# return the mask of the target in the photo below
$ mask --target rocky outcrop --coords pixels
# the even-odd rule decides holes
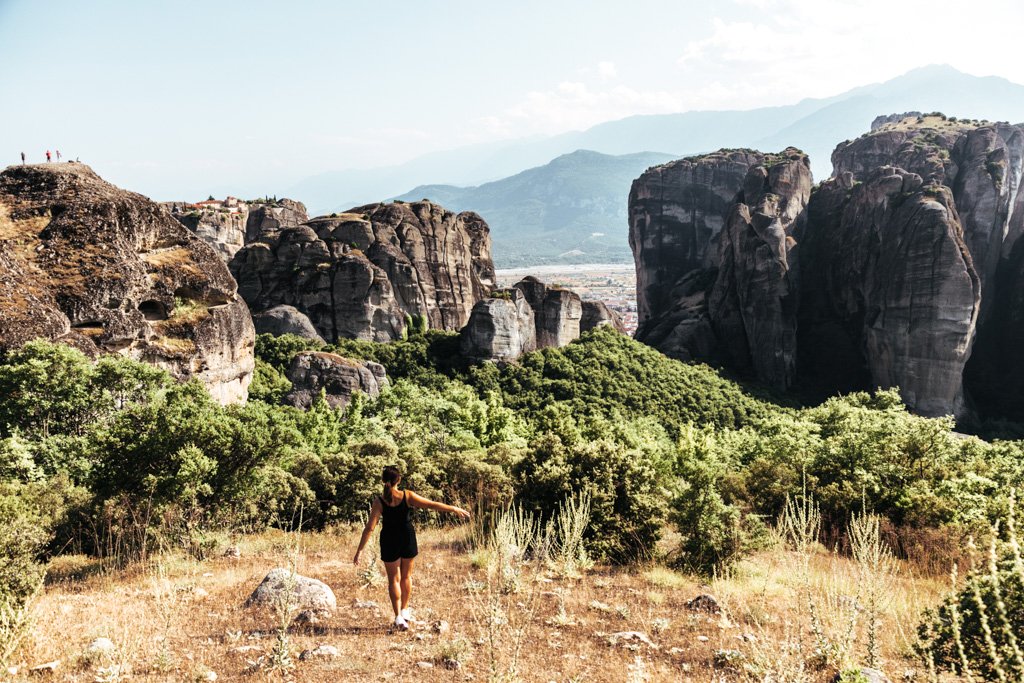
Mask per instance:
[[[245,225],[244,239],[246,244],[259,241],[274,243],[283,229],[296,227],[309,221],[306,208],[301,202],[285,198],[252,203],[249,208]]]
[[[476,360],[511,361],[537,348],[534,313],[521,289],[513,288],[494,291],[492,297],[479,301],[474,307],[468,323],[460,332],[460,353],[469,359]]]
[[[630,198],[630,238],[637,266],[639,326],[636,337],[674,357],[724,363],[782,389],[788,387],[794,379],[796,352],[797,271],[794,252],[802,235],[806,207],[812,184],[808,156],[791,147],[779,154],[769,155],[747,150],[725,150],[701,157],[686,159],[650,170],[634,182]],[[658,196],[668,197],[659,209]]]
[[[625,334],[626,329],[618,312],[609,308],[603,301],[582,300],[582,315],[580,321],[580,333],[605,325],[611,326],[620,333]]]
[[[845,173],[824,183],[812,200],[808,218],[813,226],[801,246],[803,298],[800,313],[800,349],[802,373],[808,381],[833,390],[898,386],[908,406],[925,415],[963,414],[964,406],[962,374],[974,340],[981,299],[981,284],[966,244],[951,189],[935,182],[925,184],[920,175],[885,165],[855,184],[852,174]]]
[[[374,399],[388,382],[384,367],[376,362],[351,360],[332,353],[312,352],[299,352],[294,357],[286,373],[294,388],[286,395],[285,402],[297,408],[308,409],[323,392],[327,403],[333,408],[343,407],[349,403],[355,393],[360,392]]]
[[[254,329],[245,302],[237,295],[235,281],[214,250],[176,221],[163,206],[102,181],[90,168],[79,163],[10,167],[0,174],[0,349],[14,348],[37,336],[69,343],[91,354],[118,353],[165,368],[181,380],[197,376],[222,403],[245,401],[254,366]]]
[[[1024,217],[1013,215],[1023,208],[1020,192],[1024,171],[1024,130],[1015,125],[953,119],[934,114],[922,116],[906,116],[879,126],[860,138],[838,145],[832,156],[835,178],[848,171],[858,181],[883,166],[894,166],[920,175],[925,182],[945,185],[951,190],[964,232],[964,239],[972,255],[984,294],[990,280],[994,278],[1001,259],[1007,256],[1020,233],[1018,226],[1024,226]],[[987,316],[988,304],[994,297],[982,296],[982,322]]]
[[[345,213],[316,218],[296,227],[285,227],[239,251],[230,264],[241,293],[255,312],[283,304],[293,306],[308,316],[318,333],[329,341],[346,338],[386,341],[401,337],[406,315],[425,316],[431,328],[455,330],[465,325],[476,302],[489,295],[495,282],[487,224],[477,215],[468,211],[457,215],[429,202],[367,205]]]
[[[277,336],[288,334],[292,334],[325,343],[319,335],[307,316],[292,306],[282,305],[268,309],[264,312],[253,315],[253,323],[257,334],[271,334]]]
[[[642,327],[648,320],[659,317],[675,305],[672,290],[681,277],[696,269],[718,266],[718,237],[749,169],[764,163],[764,154],[750,150],[721,150],[711,154],[683,159],[649,169],[633,182],[629,197],[629,240],[637,268],[637,294],[638,322]]]
[[[603,325],[610,325],[620,332],[624,331],[621,319],[602,302],[584,301],[573,291],[560,287],[549,286],[532,276],[527,276],[511,288],[495,291],[490,298],[482,300],[474,307],[469,321],[460,333],[460,350],[463,355],[475,360],[510,361],[536,349],[565,346],[580,336],[581,332]]]
[[[224,261],[228,262],[245,243],[246,225],[249,211],[243,206],[237,211],[200,210],[191,205],[180,202],[168,202],[163,204],[170,212],[172,216],[193,233],[216,250]]]
[[[580,323],[582,316],[582,300],[576,293],[564,288],[549,286],[532,276],[528,276],[513,286],[522,292],[534,315],[536,344],[537,348],[558,347],[564,346],[580,336]]]

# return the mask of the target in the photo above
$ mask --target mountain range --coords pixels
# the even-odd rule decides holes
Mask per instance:
[[[909,111],[940,111],[952,116],[1018,122],[1024,120],[1024,87],[1002,78],[973,76],[944,65],[922,67],[885,82],[859,87],[829,98],[806,99],[792,105],[728,111],[694,111],[674,114],[634,116],[555,136],[488,143],[424,155],[398,166],[337,171],[306,178],[288,193],[303,200],[315,213],[335,211],[386,197],[429,198],[454,208],[478,210],[490,223],[495,242],[494,259],[499,266],[567,260],[627,259],[625,205],[631,179],[653,162],[724,148],[749,147],[773,152],[791,145],[808,152],[816,181],[831,174],[830,155],[836,144],[862,134],[877,115]],[[604,233],[595,242],[584,239],[592,233]],[[631,178],[625,168],[638,169]]]

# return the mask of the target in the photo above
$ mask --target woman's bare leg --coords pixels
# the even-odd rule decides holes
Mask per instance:
[[[399,582],[400,562],[404,565],[405,560],[391,562],[384,562],[387,574],[389,595],[395,616],[397,617],[400,613],[400,600],[402,596],[402,588]]]
[[[404,558],[400,560],[401,578],[400,584],[401,592],[401,608],[406,609],[409,604],[411,596],[411,575],[413,568],[414,558]]]

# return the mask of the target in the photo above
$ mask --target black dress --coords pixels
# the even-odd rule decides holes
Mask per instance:
[[[382,525],[380,537],[381,558],[382,562],[392,562],[402,559],[410,559],[416,557],[418,550],[415,530],[411,520],[412,510],[407,502],[407,492],[403,491],[402,501],[395,505],[389,505],[381,498],[382,508]]]

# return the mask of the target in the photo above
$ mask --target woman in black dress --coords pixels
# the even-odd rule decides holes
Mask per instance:
[[[464,509],[429,500],[410,491],[397,489],[402,475],[396,466],[384,467],[382,475],[383,494],[373,500],[368,521],[364,528],[353,562],[358,565],[361,553],[379,519],[384,519],[380,536],[381,558],[385,565],[389,584],[389,593],[395,616],[394,626],[405,631],[412,619],[409,604],[411,593],[411,576],[414,559],[418,553],[415,531],[411,520],[412,508],[421,508],[453,513],[466,520],[470,519],[470,513]]]

